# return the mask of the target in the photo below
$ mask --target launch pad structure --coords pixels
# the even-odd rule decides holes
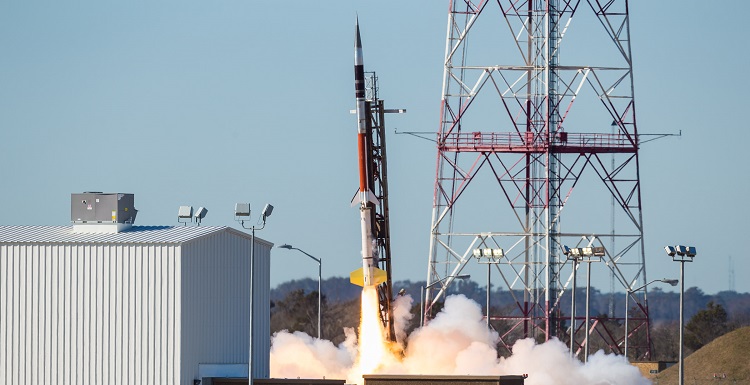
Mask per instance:
[[[368,202],[374,213],[371,226],[375,243],[373,248],[377,257],[378,267],[386,272],[386,280],[377,286],[380,314],[387,338],[391,341],[396,341],[395,331],[393,321],[393,313],[392,302],[393,298],[391,264],[391,254],[389,212],[385,117],[385,113],[405,113],[406,109],[385,109],[383,100],[379,99],[377,77],[376,72],[365,72],[365,109],[367,117],[366,156],[371,171],[369,185],[373,187],[373,191],[378,203]]]
[[[427,279],[425,317],[429,319],[434,305],[443,299],[452,283],[473,260],[487,258],[487,250],[494,250],[490,267],[515,305],[487,318],[503,325],[500,342],[509,350],[515,339],[531,337],[545,341],[556,337],[570,343],[571,351],[580,352],[591,336],[621,355],[626,333],[629,337],[630,355],[638,359],[651,357],[647,292],[630,292],[646,283],[639,159],[639,135],[636,123],[628,0],[495,0],[450,1],[445,50],[440,122],[437,132],[437,159]],[[603,249],[600,266],[606,266],[611,279],[634,303],[627,331],[622,326],[624,318],[611,315],[579,316],[561,303],[575,291],[574,271],[585,265],[563,253],[565,247]]]

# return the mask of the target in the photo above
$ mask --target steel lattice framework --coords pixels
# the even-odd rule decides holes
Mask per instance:
[[[491,320],[504,320],[507,330],[499,330],[506,348],[514,338],[531,336],[543,341],[555,337],[570,341],[570,331],[582,330],[573,336],[575,349],[580,349],[586,330],[605,341],[612,351],[621,352],[624,333],[619,319],[592,317],[590,325],[583,325],[584,316],[577,317],[572,329],[561,301],[572,293],[573,265],[562,253],[562,246],[604,246],[607,252],[603,260],[624,292],[646,282],[638,151],[639,139],[636,126],[628,8],[628,0],[466,1],[451,0],[449,8],[439,129],[437,135],[437,160],[428,269],[425,318],[457,276],[472,261],[474,248],[504,248],[505,256],[493,265],[516,305]],[[650,356],[648,307],[645,292],[631,296],[638,312],[631,312],[629,345],[637,356]],[[588,194],[573,205],[574,190],[608,196],[605,209],[587,207]],[[617,223],[617,232],[609,221],[595,219],[603,213]]]
[[[386,139],[385,114],[390,113],[405,113],[406,109],[385,109],[383,100],[379,98],[378,78],[375,72],[365,72],[366,108],[367,119],[366,158],[370,168],[373,172],[370,176],[369,186],[373,186],[373,193],[377,199],[377,204],[371,204],[374,210],[371,227],[374,231],[375,246],[378,268],[386,271],[387,275],[386,281],[377,286],[381,320],[389,340],[396,341],[392,301],[393,297],[392,282],[390,232]]]

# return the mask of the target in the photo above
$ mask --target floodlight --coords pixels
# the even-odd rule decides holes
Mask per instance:
[[[492,253],[492,249],[488,248],[486,248],[482,250],[482,252],[483,256],[487,257],[491,257],[493,255]]]
[[[178,218],[192,218],[193,212],[193,210],[192,206],[180,206],[178,212]]]
[[[192,206],[180,206],[178,212],[178,223],[183,223],[185,227],[186,226],[188,222],[192,222],[193,210]]]
[[[200,226],[202,220],[206,215],[208,210],[204,207],[200,207],[195,211],[194,216],[196,223],[197,221],[198,226]]]
[[[586,247],[582,249],[582,254],[588,256],[594,255],[593,254],[593,248],[591,247]]]
[[[606,252],[604,247],[593,247],[592,250],[592,254],[595,256],[600,256],[598,257],[605,256]]]
[[[687,247],[682,245],[677,245],[676,247],[675,245],[676,252],[678,255],[683,256],[687,253]]]
[[[501,249],[492,249],[492,256],[497,258],[501,258],[504,256],[504,252],[503,249],[499,248]]]
[[[258,230],[262,230],[265,226],[266,222],[266,218],[270,216],[273,211],[274,207],[270,204],[266,204],[262,211],[260,220],[258,221],[263,223],[261,227],[252,226],[248,227],[245,226],[245,222],[248,221],[251,214],[250,205],[249,203],[235,203],[235,220],[239,222],[243,228],[248,229]]]
[[[482,255],[482,250],[480,249],[474,249],[473,252],[473,256],[477,258],[480,258]]]
[[[249,217],[251,212],[249,203],[236,203],[235,206],[235,216],[239,217],[241,216],[245,217]]]
[[[676,250],[675,247],[671,246],[665,246],[665,251],[669,256],[673,256],[676,254]]]
[[[562,247],[562,251],[564,255],[568,256],[570,254],[571,250],[568,246],[564,245]]]
[[[696,254],[696,248],[692,246],[688,246],[686,252],[687,256],[692,257],[694,257]]]
[[[263,218],[270,217],[274,208],[271,204],[266,204],[262,212],[262,216]]]
[[[574,248],[572,249],[571,250],[571,254],[574,256],[579,257],[577,256],[582,256],[582,249],[580,248]]]

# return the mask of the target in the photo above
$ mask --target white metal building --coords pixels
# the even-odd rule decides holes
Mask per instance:
[[[117,233],[82,233],[74,231],[75,226],[0,226],[0,384],[166,384],[194,385],[194,380],[212,377],[247,377],[251,235],[231,228],[192,226],[169,227],[135,226]],[[254,378],[268,378],[270,345],[269,272],[271,243],[256,238],[253,306]]]

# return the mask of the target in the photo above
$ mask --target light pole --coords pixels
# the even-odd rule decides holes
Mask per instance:
[[[504,257],[504,250],[501,248],[478,248],[473,250],[473,256],[478,259],[480,264],[487,264],[488,268],[487,273],[487,282],[486,305],[486,323],[489,328],[490,326],[491,280],[491,265],[493,264],[497,265],[502,257]],[[482,262],[483,257],[487,262]]]
[[[266,220],[272,213],[274,207],[270,204],[265,205],[261,214],[261,219],[262,225],[259,227],[255,226],[245,227],[245,218],[249,219],[251,211],[249,203],[237,203],[235,206],[235,218],[241,225],[245,229],[251,229],[250,272],[249,282],[250,286],[249,305],[249,326],[248,369],[248,382],[252,385],[253,375],[252,367],[253,349],[253,309],[254,283],[254,267],[255,231],[259,231],[265,228]]]
[[[567,259],[572,261],[573,265],[572,278],[571,305],[570,338],[570,352],[571,356],[574,356],[575,331],[576,297],[576,289],[577,267],[579,260],[578,252],[576,248],[575,256],[572,251],[568,246],[563,246],[563,254],[567,256]]]
[[[590,304],[590,290],[591,268],[591,263],[601,261],[601,258],[606,255],[606,251],[604,247],[594,247],[572,248],[563,245],[563,253],[570,259],[575,259],[573,275],[575,279],[577,263],[580,262],[588,262],[587,276],[586,299],[586,307],[585,324],[586,330],[584,346],[585,346],[584,355],[584,362],[587,362],[589,354],[589,334],[590,312],[589,308]],[[571,333],[571,351],[573,347],[573,337],[574,333]],[[571,317],[573,323],[575,320],[573,313]],[[574,284],[573,296],[575,292],[575,282]],[[574,297],[572,306],[575,307]],[[570,330],[574,330],[572,324]]]
[[[425,291],[430,288],[450,278],[461,279],[469,279],[471,275],[465,274],[463,275],[447,276],[426,286],[421,286],[420,295],[421,299],[420,300],[420,309],[421,307],[420,314],[421,312],[420,321],[420,327],[424,326],[425,318],[425,303],[424,305],[425,297]]]
[[[319,266],[318,269],[318,304],[317,321],[317,325],[318,339],[322,339],[321,318],[321,297],[321,288],[322,266],[322,260],[313,256],[302,250],[298,248],[292,246],[288,244],[284,244],[277,247],[292,250],[296,250],[302,253],[317,262]]]
[[[624,355],[627,360],[628,354],[628,348],[629,328],[628,324],[629,316],[629,298],[633,293],[645,288],[650,285],[656,282],[661,282],[670,284],[672,286],[676,286],[679,280],[673,279],[668,279],[664,278],[651,281],[637,288],[633,289],[628,289],[626,293],[625,304],[625,325],[624,348]]]
[[[679,334],[679,380],[678,385],[684,385],[684,262],[692,262],[696,254],[696,248],[692,246],[686,246],[678,245],[676,246],[665,246],[665,252],[672,257],[673,261],[680,262],[680,317],[679,321],[680,325]]]

